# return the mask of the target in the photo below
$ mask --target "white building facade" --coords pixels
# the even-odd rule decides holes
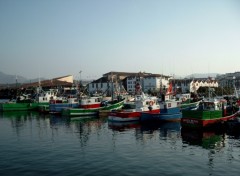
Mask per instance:
[[[169,83],[170,77],[166,76],[154,75],[150,75],[145,77],[144,76],[143,83],[143,91],[145,92],[152,91],[156,92],[160,92],[160,89],[167,89],[169,87]]]
[[[191,81],[190,86],[190,92],[196,92],[200,87],[204,87],[217,88],[218,86],[218,82],[216,80],[206,79],[204,80],[195,80]]]
[[[141,87],[143,92],[153,91],[155,92],[160,91],[160,88],[164,89],[169,87],[169,81],[170,77],[166,76],[159,75],[153,74],[152,75],[148,75],[146,76],[140,77],[140,81]],[[137,77],[135,76],[130,76],[132,77],[127,77],[127,92],[131,94],[133,94],[135,93],[135,89]]]

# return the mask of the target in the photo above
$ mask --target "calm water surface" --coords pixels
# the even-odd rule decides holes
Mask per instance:
[[[238,176],[240,173],[240,138],[238,133],[221,132],[186,132],[179,123],[150,124],[130,123],[109,123],[106,118],[97,118],[91,117],[83,119],[79,118],[75,119],[71,119],[48,115],[42,115],[35,112],[2,113],[0,115],[0,176],[15,175],[31,175],[35,176],[56,175],[60,176],[81,175],[117,175],[121,176],[128,175],[155,175],[184,176],[188,175],[201,176],[216,176],[220,175],[225,176]]]

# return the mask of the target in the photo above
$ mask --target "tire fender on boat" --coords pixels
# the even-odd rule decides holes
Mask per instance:
[[[153,105],[153,101],[150,101],[149,104],[151,107]]]

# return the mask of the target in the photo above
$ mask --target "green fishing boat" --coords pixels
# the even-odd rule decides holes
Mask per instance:
[[[235,111],[228,111],[226,110],[230,108],[227,108],[226,101],[222,101],[216,100],[212,101],[208,100],[203,100],[205,101],[200,102],[197,108],[191,109],[182,110],[182,116],[181,123],[183,127],[198,128],[210,128],[220,124],[222,124],[226,121],[236,118],[240,113],[239,111],[233,112]]]
[[[4,112],[7,111],[25,111],[38,110],[40,105],[50,106],[49,105],[49,101],[53,99],[57,99],[56,92],[54,89],[51,89],[47,91],[42,91],[40,94],[39,92],[33,100],[31,97],[31,95],[29,95],[19,96],[16,101],[12,101],[1,103],[0,104],[0,111]]]
[[[192,102],[188,101],[184,102],[183,101],[180,105],[180,108],[181,110],[188,109],[196,108],[201,101]]]
[[[124,101],[123,99],[122,101],[116,102],[109,102],[107,105],[96,108],[66,108],[62,110],[62,115],[65,116],[85,116],[94,115],[98,115],[99,111],[102,110],[114,110],[122,108]]]
[[[0,111],[23,111],[34,110],[38,110],[38,106],[41,105],[47,105],[50,103],[46,102],[40,103],[36,102],[24,103],[13,102],[10,102],[6,103],[1,103],[0,106]]]

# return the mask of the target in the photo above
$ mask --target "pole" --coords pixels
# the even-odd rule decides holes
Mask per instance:
[[[16,75],[16,88],[17,90],[18,79],[17,81],[18,77],[17,79],[17,73]]]
[[[235,81],[236,77],[234,75],[233,80],[234,93],[237,99],[238,97],[239,99],[238,95],[235,84]]]
[[[111,72],[111,86],[112,98],[113,101],[114,97],[114,93],[113,90],[114,92],[113,85],[113,76]]]
[[[80,69],[79,74],[80,74],[79,81],[79,92],[81,96],[81,75],[82,71]]]

